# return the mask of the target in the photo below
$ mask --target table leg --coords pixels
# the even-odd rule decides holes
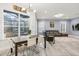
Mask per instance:
[[[55,38],[53,43],[54,45],[55,43]]]
[[[36,39],[36,46],[38,43],[38,36]]]
[[[46,37],[44,37],[44,48],[46,48]]]
[[[15,56],[17,56],[18,50],[17,52],[18,47],[17,49],[17,44],[15,44]]]
[[[11,53],[13,53],[13,49],[11,48],[10,47]]]

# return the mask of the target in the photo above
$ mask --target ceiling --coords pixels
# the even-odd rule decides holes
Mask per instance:
[[[36,15],[37,13],[37,18],[40,19],[68,19],[72,18],[79,17],[79,4],[77,3],[38,3],[40,4],[36,3],[36,4],[33,3],[31,7],[31,8],[35,10],[36,9],[37,10]],[[53,16],[58,14],[65,14],[63,16],[58,18],[57,18]]]
[[[26,8],[30,7],[29,6],[29,4],[31,9],[36,10],[36,14],[38,19],[67,19],[79,17],[79,3],[29,3],[31,4],[27,3],[19,3],[18,5],[22,6]],[[57,15],[58,14],[63,14],[63,16],[58,18],[53,16]]]

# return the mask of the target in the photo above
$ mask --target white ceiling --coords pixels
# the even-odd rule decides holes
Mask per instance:
[[[79,3],[30,3],[32,6],[30,8],[34,10],[37,10],[36,13],[38,19],[58,19],[54,17],[54,15],[59,14],[64,14],[64,16],[59,19],[68,19],[72,18],[79,17]],[[29,7],[29,3],[22,3],[17,4],[26,8],[28,8]]]
[[[79,17],[79,4],[77,3],[38,3],[40,4],[36,3],[36,4],[33,3],[31,8],[34,9],[38,10],[37,11],[37,18],[40,19],[55,19],[54,15],[59,14],[64,14],[64,16],[60,18],[63,19],[67,19],[77,17]]]

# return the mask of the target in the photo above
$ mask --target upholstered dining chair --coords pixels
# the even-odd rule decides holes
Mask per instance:
[[[26,38],[28,42],[29,43],[24,45],[27,46],[25,48],[25,52],[27,50],[26,54],[27,52],[27,55],[32,55],[34,51],[35,52],[36,52],[35,47],[36,49],[36,35],[31,35],[31,37],[30,35],[28,39]]]

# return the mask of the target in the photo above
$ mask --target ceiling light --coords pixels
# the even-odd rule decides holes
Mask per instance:
[[[59,18],[63,16],[65,14],[58,14],[54,15],[54,17]]]
[[[23,8],[20,10],[24,11],[27,9]]]
[[[36,12],[36,10],[33,10],[33,12]]]

